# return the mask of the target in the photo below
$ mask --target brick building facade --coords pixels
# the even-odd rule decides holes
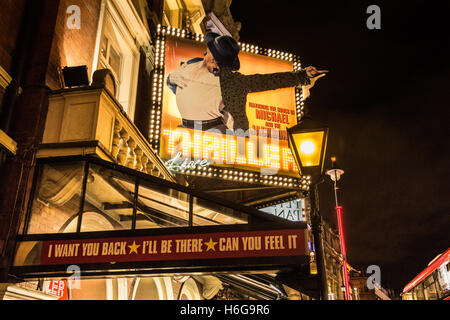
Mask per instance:
[[[195,0],[173,1],[115,0],[44,0],[40,1],[6,0],[0,12],[0,30],[8,32],[0,32],[0,176],[0,284],[0,294],[11,298],[56,299],[55,295],[44,290],[53,284],[42,281],[14,284],[9,271],[13,260],[17,234],[24,228],[25,216],[29,208],[34,213],[27,230],[32,234],[67,232],[68,212],[53,205],[59,201],[48,195],[49,202],[32,200],[33,179],[38,158],[61,155],[90,154],[169,181],[176,181],[148,145],[147,139],[150,127],[150,109],[155,61],[155,29],[159,24],[201,33],[211,30],[226,30],[238,40],[241,24],[233,20],[229,9],[231,1],[207,1]],[[272,289],[267,279],[253,279],[238,277],[228,282],[206,277],[172,277],[84,280],[84,292],[74,290],[69,298],[102,299],[208,299],[217,294],[217,299],[270,296],[277,297],[278,293]],[[343,297],[339,291],[339,257],[335,247],[336,240],[331,235],[328,250],[329,287],[337,299]],[[89,83],[82,88],[70,89],[64,80],[63,68],[86,66]],[[93,73],[99,69],[109,69],[113,80],[112,89],[108,91],[93,84]],[[311,298],[290,288],[285,291],[285,298],[304,299]],[[251,293],[256,280],[265,291],[264,295]],[[90,106],[94,100],[104,108],[100,110]],[[98,122],[87,122],[94,113]],[[240,292],[231,290],[243,282]],[[63,118],[76,121],[63,122]],[[109,124],[105,119],[111,116]],[[111,143],[98,143],[107,140]]]
[[[67,232],[71,230],[68,212],[54,206],[68,191],[64,190],[72,181],[52,189],[47,202],[33,197],[33,192],[41,193],[42,185],[35,191],[33,177],[37,177],[36,166],[38,158],[77,154],[91,154],[169,181],[176,181],[149,147],[147,140],[150,116],[148,107],[152,100],[151,91],[155,49],[155,32],[157,24],[172,25],[200,33],[207,32],[206,21],[214,27],[218,20],[210,21],[212,16],[220,18],[237,39],[240,25],[234,22],[229,11],[230,1],[210,1],[190,0],[182,1],[182,6],[175,8],[164,1],[116,0],[70,1],[66,0],[20,1],[7,0],[2,6],[0,13],[0,120],[0,196],[0,298],[5,299],[57,299],[63,297],[73,299],[212,299],[231,299],[238,297],[254,298],[259,296],[250,290],[242,293],[232,289],[240,285],[247,290],[255,283],[264,288],[267,296],[278,296],[278,291],[258,280],[242,277],[232,280],[232,285],[211,276],[203,276],[100,279],[83,280],[83,290],[68,289],[68,282],[42,280],[22,282],[10,274],[16,247],[16,237],[25,229],[31,234]],[[84,86],[71,90],[63,75],[64,67],[86,66],[88,81]],[[112,76],[99,81],[114,81],[111,86],[93,83],[93,73],[99,69],[109,69]],[[95,98],[106,114],[95,114],[96,128],[86,127],[92,113],[100,110],[85,108]],[[94,136],[102,141],[111,132],[109,147],[86,139],[86,131],[95,130]],[[105,115],[113,116],[110,129],[106,129]],[[31,211],[34,216],[27,224],[26,214]],[[60,111],[68,112],[64,118],[57,118]],[[294,290],[288,290],[288,295],[301,296]],[[53,183],[54,176],[45,183]]]

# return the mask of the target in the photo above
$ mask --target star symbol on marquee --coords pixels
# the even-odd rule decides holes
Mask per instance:
[[[210,249],[214,251],[216,251],[215,249],[215,245],[219,242],[214,242],[210,236],[210,238],[208,242],[205,242],[205,244],[207,247],[206,251],[209,251]]]
[[[137,245],[135,242],[134,240],[132,245],[128,245],[128,246],[130,249],[129,255],[130,254],[133,252],[137,254],[138,254],[137,250],[140,246],[141,245]]]

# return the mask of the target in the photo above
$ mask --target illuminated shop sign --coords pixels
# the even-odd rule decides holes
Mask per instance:
[[[198,106],[202,101],[198,96],[208,95],[221,101],[220,91],[212,83],[198,79],[190,74],[196,70],[190,70],[188,76],[184,74],[186,68],[202,61],[206,48],[204,35],[191,33],[184,30],[159,26],[157,39],[155,45],[155,68],[153,82],[151,117],[149,136],[150,143],[164,161],[170,170],[184,174],[203,175],[238,181],[241,176],[248,177],[240,180],[249,183],[271,184],[295,188],[309,188],[307,177],[298,178],[298,170],[287,141],[287,128],[295,125],[302,115],[304,106],[301,89],[292,87],[266,91],[249,93],[243,112],[249,123],[249,129],[244,131],[233,127],[233,118],[227,117],[227,111],[223,112],[225,128],[234,130],[219,132],[198,126],[197,120],[205,120],[203,106]],[[295,55],[246,44],[240,43],[241,49],[239,54],[240,66],[239,72],[244,75],[263,74],[292,71],[301,69],[300,61]],[[199,88],[198,94],[185,97],[180,93],[181,84],[188,86],[194,78]],[[186,119],[191,122],[188,126],[182,119]],[[211,90],[207,89],[211,83]],[[205,172],[205,168],[212,169]]]
[[[44,290],[46,293],[57,296],[59,301],[60,300],[68,300],[68,290],[67,281],[63,280],[52,280],[48,281],[47,286]]]
[[[268,207],[260,209],[260,210],[291,221],[306,221],[305,210],[305,203],[304,199],[296,199],[298,200],[290,201],[286,202]]]
[[[262,149],[262,155],[259,157],[255,154],[258,147],[257,139],[247,139],[233,136],[213,134],[198,132],[189,132],[190,130],[178,130],[163,129],[163,137],[167,138],[164,142],[167,152],[167,156],[173,157],[165,163],[171,166],[178,162],[181,169],[185,168],[189,168],[193,165],[202,167],[211,164],[226,164],[236,166],[242,166],[253,167],[263,169],[271,169],[289,171],[298,171],[290,150],[288,147],[282,147],[268,143],[259,144]],[[239,153],[239,146],[242,146],[245,152]],[[187,161],[192,158],[197,160]],[[181,139],[181,145],[178,144]]]

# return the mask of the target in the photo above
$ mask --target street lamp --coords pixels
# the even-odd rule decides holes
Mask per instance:
[[[328,135],[328,127],[321,123],[317,122],[305,117],[296,125],[287,129],[289,146],[293,155],[300,173],[311,177],[311,188],[309,192],[311,211],[311,221],[314,240],[315,254],[320,283],[320,295],[323,300],[328,299],[328,289],[325,265],[324,260],[324,253],[322,241],[322,219],[319,212],[318,191],[318,184],[323,182],[323,167]]]
[[[342,219],[342,206],[340,206],[338,202],[337,191],[337,183],[342,175],[344,174],[344,170],[338,168],[335,157],[331,157],[332,164],[332,168],[326,172],[334,183],[334,190],[336,206],[335,207],[337,217],[340,242],[341,250],[343,259],[342,264],[343,275],[344,281],[345,286],[346,300],[351,300],[351,294],[350,290],[348,273],[345,242]]]
[[[321,123],[314,121],[309,118],[304,118],[296,125],[287,129],[289,145],[302,175],[310,175],[317,178],[322,175],[324,160],[328,135],[328,127]]]

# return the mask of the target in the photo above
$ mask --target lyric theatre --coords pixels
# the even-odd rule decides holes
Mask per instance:
[[[314,246],[310,229],[308,195],[311,178],[300,174],[287,143],[286,128],[295,125],[302,116],[304,106],[302,89],[293,87],[248,94],[245,113],[250,125],[244,134],[224,134],[185,128],[167,77],[183,63],[203,56],[205,49],[205,32],[211,30],[236,36],[237,25],[228,17],[226,1],[217,1],[217,7],[225,6],[227,10],[205,7],[202,1],[135,1],[113,0],[79,1],[71,13],[72,20],[81,15],[80,27],[69,25],[66,1],[20,1],[4,6],[0,19],[13,14],[17,23],[9,25],[9,46],[0,41],[1,48],[18,48],[5,50],[8,59],[0,60],[2,109],[1,148],[1,240],[1,275],[0,298],[8,299],[316,299],[318,293]],[[245,75],[284,72],[302,69],[299,58],[294,55],[239,42],[240,72]],[[13,73],[13,64],[28,63],[28,68],[19,68],[20,74]],[[27,39],[42,39],[28,43]]]

